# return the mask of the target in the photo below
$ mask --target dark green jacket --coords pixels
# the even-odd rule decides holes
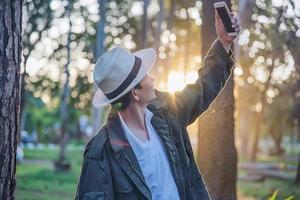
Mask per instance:
[[[198,118],[200,114],[207,110],[209,106],[219,93],[224,86],[226,81],[231,73],[233,64],[231,53],[227,53],[220,42],[217,39],[209,51],[204,61],[204,66],[198,70],[199,77],[194,84],[187,85],[184,90],[173,94],[156,90],[157,98],[149,104],[148,109],[154,114],[151,121],[153,126],[160,137],[167,154],[173,176],[178,189],[179,195],[181,200],[205,200],[210,199],[208,192],[194,158],[192,148],[186,127]],[[122,128],[121,123],[116,113],[110,112],[107,123],[87,145],[84,154],[83,164],[76,195],[76,199],[85,200],[104,200],[102,199],[138,200],[151,199],[151,193],[146,184],[139,165],[134,153],[126,138]]]

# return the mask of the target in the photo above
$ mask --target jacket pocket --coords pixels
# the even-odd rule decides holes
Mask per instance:
[[[114,179],[115,186],[114,184],[116,192],[121,193],[128,193],[132,191],[133,191],[133,187],[129,181],[125,176],[115,176],[115,181]]]
[[[131,181],[125,176],[117,176],[115,177],[114,186],[114,194],[115,200],[140,200],[144,199],[144,198],[140,196],[138,190],[133,186]]]
[[[95,191],[91,192],[85,193],[82,200],[104,200],[104,192],[100,191]]]

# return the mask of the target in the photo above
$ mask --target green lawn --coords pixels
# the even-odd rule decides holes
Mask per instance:
[[[300,199],[300,185],[296,185],[296,184],[290,181],[276,180],[272,179],[268,179],[260,183],[260,182],[239,181],[238,182],[238,189],[245,195],[254,197],[257,199],[265,200],[272,195],[277,189],[278,193],[278,200],[282,200],[286,199],[291,196],[294,196],[293,200],[297,200]]]
[[[77,183],[79,176],[81,167],[83,148],[74,148],[74,144],[73,147],[67,148],[67,152],[68,158],[71,162],[71,170],[68,172],[58,172],[54,170],[53,161],[57,159],[59,154],[58,149],[51,150],[47,149],[39,150],[31,150],[25,149],[24,153],[26,160],[25,162],[17,166],[17,182],[16,199],[21,200],[67,200],[74,199]],[[300,199],[300,186],[288,181],[282,181],[271,179],[261,182],[257,182],[239,181],[237,186],[240,193],[247,196],[251,196],[259,200],[267,200],[275,190],[278,190],[278,200],[283,200],[293,195],[295,200]]]
[[[280,200],[284,200],[291,196],[295,197],[292,199],[296,200],[300,199],[300,185],[295,184],[293,181],[282,180],[274,179],[266,179],[265,181],[261,182],[242,181],[238,181],[238,185],[237,186],[240,191],[245,195],[255,197],[256,199],[263,200],[267,199],[277,190],[278,194],[277,195],[277,199]],[[285,165],[293,166],[297,166],[297,162],[295,161],[291,161],[287,162],[283,160],[278,156],[267,156],[265,157],[260,157],[259,159],[259,163],[274,163],[279,164],[282,166],[287,166]],[[244,175],[247,173],[243,170],[239,170],[239,175]],[[289,171],[288,173],[293,174],[291,175],[295,176],[295,171]]]
[[[53,165],[53,161],[57,159],[59,154],[59,150],[28,150],[28,149],[24,151],[25,158],[29,160],[17,166],[17,182],[16,199],[21,200],[52,200],[56,199],[65,200],[74,199],[76,188],[81,166],[82,154],[82,149],[77,149],[67,150],[68,160],[72,161],[71,162],[71,170],[68,172],[61,172],[55,171]]]

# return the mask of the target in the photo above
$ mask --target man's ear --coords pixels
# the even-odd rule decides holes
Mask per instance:
[[[139,99],[138,92],[134,89],[133,88],[131,92],[133,99],[133,100],[138,101]]]

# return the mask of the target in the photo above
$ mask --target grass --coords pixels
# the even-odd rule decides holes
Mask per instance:
[[[277,199],[282,200],[286,199],[291,196],[294,196],[294,200],[300,199],[300,185],[296,185],[294,182],[290,181],[281,180],[267,179],[266,181],[260,182],[239,181],[238,182],[238,186],[237,186],[242,193],[247,196],[251,196],[257,198],[255,199],[264,200],[269,198],[276,190],[278,191],[277,198]]]
[[[17,166],[17,182],[16,199],[21,200],[50,200],[56,199],[65,200],[74,199],[75,194],[81,166],[82,155],[83,149],[77,149],[67,150],[68,159],[71,163],[71,170],[67,172],[59,172],[54,170],[53,161],[57,159],[59,154],[58,149],[51,150],[47,149],[39,150],[30,149],[26,149],[24,152],[25,158],[29,160]]]
[[[74,199],[78,180],[81,168],[83,150],[81,145],[78,149],[75,144],[68,145],[67,152],[68,159],[71,163],[71,170],[68,172],[59,172],[54,170],[53,163],[58,157],[59,153],[59,149],[25,149],[24,154],[27,161],[17,166],[17,180],[16,199],[21,200],[54,200],[58,199],[63,200],[67,200]],[[300,198],[300,186],[293,183],[294,182],[269,179],[262,182],[238,181],[237,185],[239,192],[246,196],[251,196],[259,200],[265,200],[272,196],[275,190],[278,190],[277,200],[283,200],[293,195],[295,200]],[[240,175],[244,173],[243,171],[239,171]]]
[[[59,153],[59,149],[58,148],[52,149],[46,148],[44,149],[24,149],[24,155],[26,159],[46,160],[54,160],[58,158]],[[82,154],[83,150],[81,147],[77,147],[73,145],[69,145],[67,148],[67,154],[68,158],[72,158],[72,160],[77,160],[82,158]]]
[[[262,200],[266,200],[272,196],[277,189],[277,194],[275,199],[282,200],[288,199],[288,198],[292,196],[295,197],[291,199],[297,200],[300,199],[300,185],[296,184],[292,181],[273,179],[270,178],[260,182],[243,181],[239,180],[237,184],[238,189],[245,195],[254,197],[255,199]],[[274,163],[279,164],[283,166],[289,165],[290,166],[297,166],[297,163],[293,161],[285,162],[278,156],[266,156],[264,157],[260,157],[258,162],[261,163]],[[239,175],[242,176],[248,174],[243,170],[239,170]],[[288,173],[293,174],[295,177],[295,171],[288,171]]]

